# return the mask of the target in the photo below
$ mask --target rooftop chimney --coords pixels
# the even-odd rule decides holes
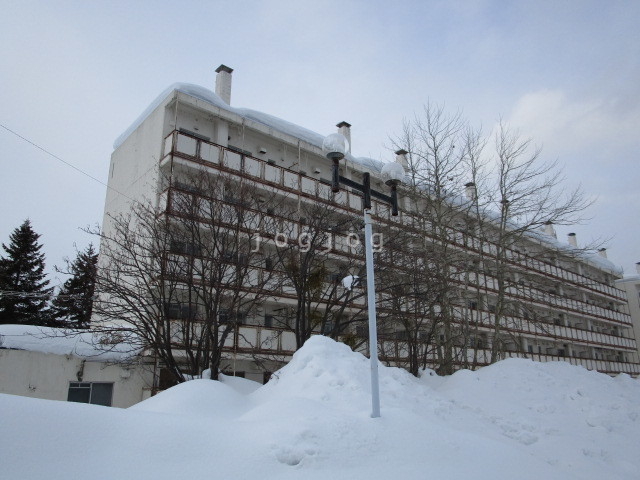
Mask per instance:
[[[606,259],[607,257],[607,253],[606,248],[600,248],[598,251],[599,255]]]
[[[395,152],[396,156],[396,162],[402,165],[405,170],[408,171],[409,169],[409,164],[406,155],[408,152],[402,149],[399,150]]]
[[[545,234],[557,239],[557,235],[553,226],[553,224],[551,221],[547,221],[544,226],[544,230]]]
[[[576,233],[569,233],[568,236],[568,243],[573,246],[576,247],[578,246],[577,243]]]
[[[231,91],[232,75],[233,69],[232,69],[222,64],[215,70],[217,73],[215,87],[215,93],[225,102],[230,106]]]
[[[474,182],[469,182],[465,184],[465,194],[468,200],[473,201],[477,200],[477,193],[476,186]]]
[[[342,121],[336,125],[338,128],[338,133],[342,134],[348,141],[348,145],[349,147],[348,152],[351,153],[351,134],[350,129],[351,125],[347,122],[346,121]]]

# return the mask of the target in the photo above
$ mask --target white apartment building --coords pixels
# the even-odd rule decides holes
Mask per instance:
[[[127,212],[132,200],[151,199],[172,215],[172,194],[190,195],[179,180],[187,172],[205,168],[213,175],[218,172],[244,179],[255,187],[286,198],[290,202],[330,202],[346,216],[361,215],[361,193],[351,188],[346,188],[333,197],[327,179],[331,179],[331,165],[322,152],[324,136],[264,113],[230,106],[232,70],[222,64],[217,70],[215,91],[189,84],[175,84],[165,90],[115,143],[110,166],[103,230],[108,236],[112,217]],[[517,295],[526,290],[525,300],[536,313],[535,317],[510,318],[503,356],[523,356],[541,361],[561,360],[611,374],[623,372],[640,375],[640,364],[630,316],[626,310],[626,294],[614,284],[621,276],[621,271],[602,256],[573,255],[569,244],[560,248],[551,231],[523,239],[523,248],[509,251],[509,263],[527,274],[528,282]],[[294,352],[296,344],[293,332],[277,328],[271,322],[273,311],[296,301],[283,285],[273,285],[270,298],[252,318],[246,319],[228,342],[224,370],[262,381],[264,372],[278,368],[278,362],[259,366],[253,361],[256,350],[285,359]],[[483,302],[468,302],[462,293],[458,310],[462,319],[471,310],[482,313],[476,317],[479,336],[474,341],[479,365],[486,364],[492,339],[490,333],[494,281],[486,271],[473,281],[483,289]],[[382,193],[386,187],[376,177],[383,166],[379,161],[347,154],[339,172],[344,180],[360,181],[363,172],[370,172],[374,178],[372,187]],[[372,202],[374,223],[392,225],[397,229],[414,228],[420,222],[401,197],[401,216],[391,218],[388,206],[378,197]],[[402,365],[406,349],[401,332],[380,333],[381,361]],[[460,236],[454,245],[472,258],[488,245],[481,246],[471,238]],[[361,337],[360,348],[367,350],[365,335],[355,327],[347,335]],[[350,137],[349,123],[338,123],[338,131]],[[363,308],[364,299],[359,299],[349,308],[354,311]],[[551,250],[555,252],[552,258],[542,253]],[[285,219],[293,223],[304,223],[297,219]]]

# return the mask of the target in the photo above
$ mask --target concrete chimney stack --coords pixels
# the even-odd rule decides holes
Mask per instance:
[[[557,235],[553,226],[553,224],[551,221],[547,221],[544,226],[544,230],[545,234],[552,237],[557,239]]]
[[[396,156],[396,162],[402,165],[406,172],[409,170],[409,165],[408,161],[407,156],[406,156],[408,152],[402,149],[399,150],[395,152]]]
[[[230,105],[231,92],[232,76],[233,69],[221,64],[215,71],[217,72],[215,87],[215,93],[225,102]]]
[[[351,125],[347,122],[346,121],[342,121],[336,125],[338,128],[338,133],[342,134],[348,141],[348,153],[351,153],[351,134],[350,129]]]
[[[568,243],[573,246],[576,247],[578,246],[577,241],[576,234],[574,233],[569,233],[568,236]]]
[[[469,182],[465,184],[465,194],[468,200],[472,201],[476,201],[477,199],[477,192],[475,183],[471,182]]]
[[[606,259],[607,257],[607,252],[606,248],[600,248],[598,251],[599,255]]]

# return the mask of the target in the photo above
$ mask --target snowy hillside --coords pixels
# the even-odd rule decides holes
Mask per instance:
[[[38,479],[69,479],[86,475],[102,479],[165,479],[169,478],[256,479],[500,479],[640,479],[640,382],[625,376],[613,378],[562,363],[537,364],[526,360],[508,360],[476,372],[462,371],[446,379],[427,374],[419,380],[396,368],[380,368],[382,418],[370,419],[369,364],[366,358],[324,337],[315,337],[264,387],[239,379],[227,378],[220,382],[198,379],[178,386],[127,410],[0,395],[0,470],[3,478]]]

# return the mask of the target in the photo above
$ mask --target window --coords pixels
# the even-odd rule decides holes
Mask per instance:
[[[230,318],[229,311],[226,309],[220,309],[218,316],[218,319],[219,323],[224,324],[229,322]]]
[[[321,328],[323,336],[324,335],[329,335],[332,333],[334,326],[332,322],[328,322],[328,321],[324,323]]]
[[[159,377],[158,386],[160,390],[165,390],[178,384],[173,374],[169,370],[165,368],[161,368]]]
[[[181,311],[181,305],[178,303],[167,303],[169,302],[165,303],[166,314],[169,318],[176,319],[180,317]]]
[[[180,241],[176,240],[171,240],[170,247],[170,252],[175,253],[181,254],[194,255],[198,256],[201,254],[201,250],[200,246],[195,244],[191,242]]]
[[[272,271],[273,269],[273,263],[274,263],[272,258],[267,257],[266,259],[265,257],[265,269],[268,271]]]
[[[111,406],[113,390],[113,383],[87,382],[70,382],[67,400],[73,402],[94,404],[96,405]]]
[[[170,319],[194,320],[197,317],[198,310],[197,305],[190,304],[172,303],[165,303],[165,315]]]

